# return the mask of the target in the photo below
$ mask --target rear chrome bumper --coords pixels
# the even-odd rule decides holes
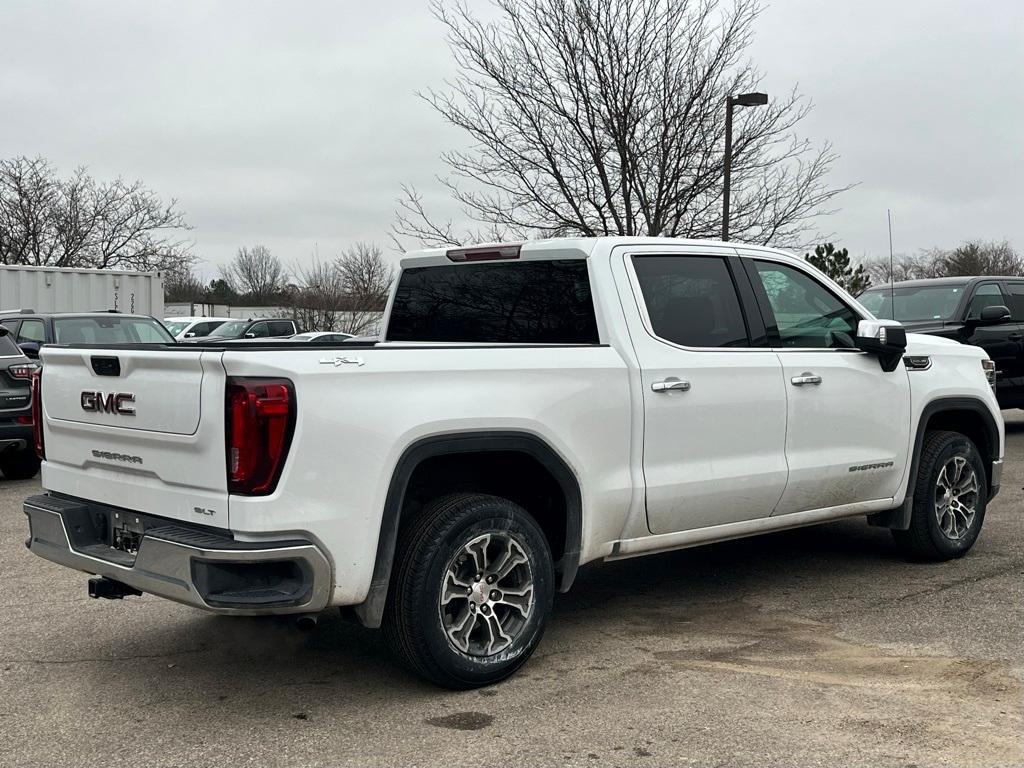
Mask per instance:
[[[243,542],[203,529],[150,518],[134,553],[110,546],[99,533],[116,510],[110,507],[45,495],[26,499],[23,506],[31,527],[26,546],[40,557],[74,569],[116,580],[143,592],[223,614],[243,615],[309,613],[326,608],[331,592],[331,565],[317,545],[306,541]]]

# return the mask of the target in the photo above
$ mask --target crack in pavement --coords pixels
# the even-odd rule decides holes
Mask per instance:
[[[911,599],[935,595],[959,587],[977,584],[989,580],[1009,575],[1022,569],[1022,564],[1014,563],[1013,565],[990,572],[968,577],[955,581],[888,598],[879,598],[869,605],[854,607],[845,610],[822,614],[823,618],[829,619],[867,613],[877,612]]]
[[[16,658],[0,658],[0,664],[27,664],[50,665],[68,665],[86,663],[105,663],[137,660],[167,658],[200,653],[207,651],[207,647],[198,648],[164,653],[146,654],[133,654],[125,656],[111,657],[88,657],[76,659],[54,659]]]

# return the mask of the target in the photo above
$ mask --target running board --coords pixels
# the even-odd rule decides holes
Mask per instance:
[[[843,518],[869,514],[891,509],[895,504],[894,499],[890,498],[763,518],[695,529],[622,540],[615,543],[611,552],[604,560],[623,559],[640,555],[685,548],[805,526]]]

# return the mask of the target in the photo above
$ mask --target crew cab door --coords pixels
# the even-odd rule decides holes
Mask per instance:
[[[908,372],[902,364],[890,373],[883,372],[877,358],[853,348],[860,314],[809,270],[758,252],[756,258],[742,259],[759,302],[768,337],[779,358],[788,401],[785,451],[789,469],[789,481],[774,514],[778,515],[890,498],[896,494],[909,457],[910,399]]]
[[[743,303],[753,305],[753,296],[734,251],[726,248],[658,246],[614,249],[612,265],[631,341],[640,367],[644,427],[643,458],[648,526],[653,533],[666,533],[768,517],[783,493],[787,476],[785,457],[786,398],[779,359],[766,345],[761,321],[744,310]],[[747,292],[749,301],[741,302],[741,291]]]

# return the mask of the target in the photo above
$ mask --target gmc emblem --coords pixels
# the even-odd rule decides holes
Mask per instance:
[[[83,411],[101,413],[115,413],[121,415],[134,416],[136,412],[128,403],[135,403],[135,395],[131,393],[105,393],[97,391],[82,391],[80,401]]]

